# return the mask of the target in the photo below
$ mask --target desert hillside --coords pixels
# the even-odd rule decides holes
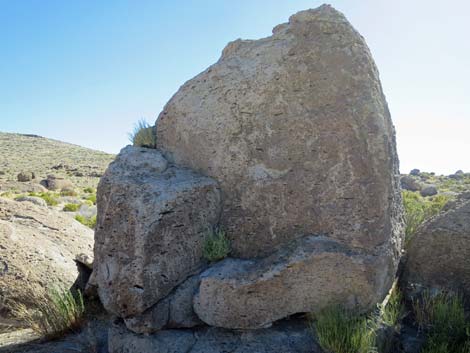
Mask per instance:
[[[17,181],[17,175],[22,172],[33,172],[37,180],[45,179],[47,175],[52,174],[66,178],[79,187],[96,187],[100,177],[114,156],[110,154],[59,141],[46,138],[35,135],[17,134],[0,132],[0,190],[4,191],[9,186],[14,186]]]

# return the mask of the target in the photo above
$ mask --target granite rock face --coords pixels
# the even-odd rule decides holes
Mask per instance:
[[[202,257],[202,245],[208,229],[218,222],[220,207],[220,197],[217,183],[213,180],[186,169],[169,165],[157,150],[127,146],[109,167],[100,181],[97,193],[98,215],[95,236],[95,246],[94,279],[98,284],[99,295],[106,309],[121,317],[125,317],[140,314],[164,298],[178,285],[191,275],[199,271],[204,264]]]
[[[424,224],[411,239],[407,251],[406,262],[403,280],[407,289],[411,295],[423,289],[451,290],[462,293],[466,297],[470,296],[470,192],[460,196],[458,200],[449,208]]]

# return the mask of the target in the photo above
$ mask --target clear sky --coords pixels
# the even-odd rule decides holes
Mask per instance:
[[[0,0],[0,131],[32,133],[114,153],[128,143],[127,134],[138,119],[144,118],[153,123],[163,106],[180,85],[216,61],[227,42],[237,38],[254,39],[270,35],[272,27],[287,20],[290,15],[300,10],[319,6],[323,2],[298,0],[203,0],[129,1],[111,0]],[[465,0],[453,1],[397,0],[337,0],[330,3],[344,13],[365,38],[376,60],[396,129],[402,171],[406,172],[413,168],[447,174],[459,169],[470,172],[470,2]]]

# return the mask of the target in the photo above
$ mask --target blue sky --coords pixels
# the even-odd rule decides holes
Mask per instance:
[[[287,20],[288,16],[300,10],[318,6],[323,2],[296,0],[241,0],[233,1],[211,0],[185,1],[55,0],[0,0],[0,131],[32,133],[114,153],[128,143],[127,135],[137,120],[143,117],[153,123],[163,106],[180,85],[217,60],[226,43],[237,38],[254,39],[270,35],[272,27]],[[460,169],[470,172],[470,1],[433,1],[337,0],[330,3],[344,13],[365,38],[375,58],[396,128],[402,172],[414,168],[441,173],[450,173]]]

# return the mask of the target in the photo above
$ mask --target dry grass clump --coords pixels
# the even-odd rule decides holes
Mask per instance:
[[[132,133],[129,133],[129,139],[134,146],[150,148],[156,148],[156,137],[155,128],[148,123],[144,119],[140,119],[136,124]]]
[[[30,305],[28,306],[22,303],[16,303],[13,307],[13,314],[19,319],[23,321],[34,331],[38,334],[48,339],[53,339],[61,337],[68,333],[78,331],[83,323],[85,309],[83,297],[80,291],[72,292],[71,290],[59,289],[51,289],[46,292],[34,291],[29,299]]]

